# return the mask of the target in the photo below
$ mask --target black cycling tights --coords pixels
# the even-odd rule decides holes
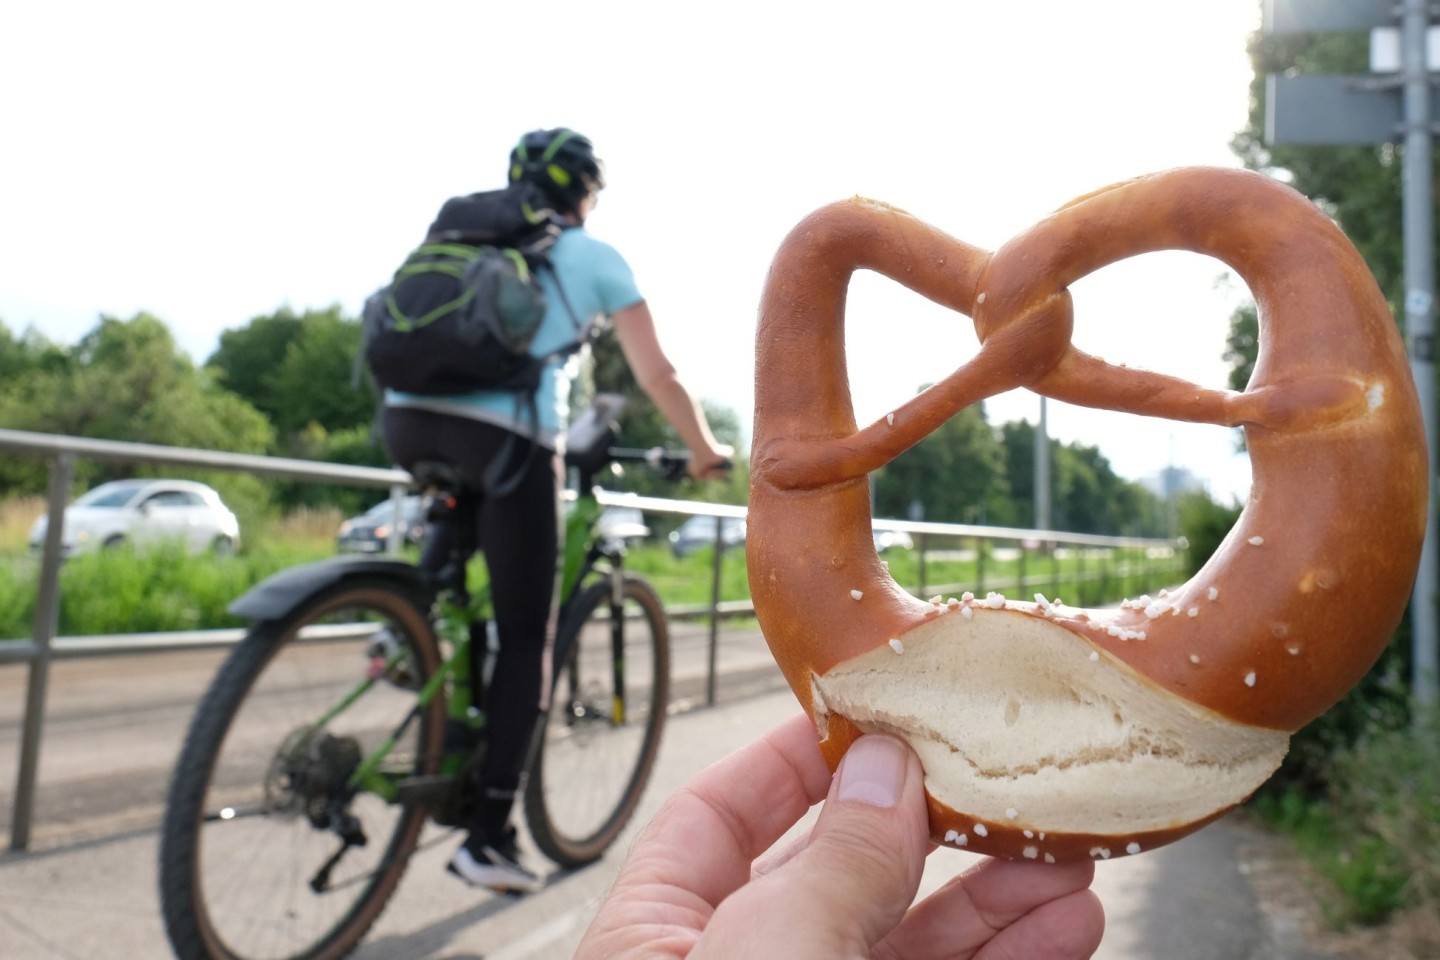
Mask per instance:
[[[500,649],[487,697],[488,746],[481,774],[485,798],[470,829],[497,839],[506,826],[534,728],[540,716],[547,650],[553,633],[551,613],[556,573],[558,525],[558,484],[553,455],[541,447],[530,457],[524,479],[503,497],[475,496],[473,540],[486,558]],[[422,459],[444,460],[459,468],[472,489],[479,491],[485,471],[514,435],[491,424],[424,410],[386,407],[383,422],[384,446],[394,462],[406,468]],[[447,557],[449,545],[427,541],[421,563],[427,569],[438,569]]]

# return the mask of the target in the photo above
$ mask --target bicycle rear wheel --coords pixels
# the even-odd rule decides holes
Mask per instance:
[[[598,859],[620,834],[635,811],[654,765],[668,705],[670,674],[668,627],[662,604],[648,583],[628,576],[623,581],[620,601],[614,602],[610,582],[593,583],[578,596],[558,634],[556,672],[551,702],[536,746],[525,796],[525,813],[534,840],[542,852],[562,866],[580,866]]]
[[[392,736],[399,738],[376,773],[379,783],[398,784],[403,777],[435,773],[443,739],[444,696],[438,694],[422,709],[418,690],[441,665],[435,637],[420,602],[385,581],[345,582],[323,592],[283,619],[256,623],[228,657],[196,711],[173,777],[161,832],[160,891],[167,932],[181,960],[334,960],[350,952],[369,928],[396,887],[425,821],[425,808],[350,785],[359,764]]]

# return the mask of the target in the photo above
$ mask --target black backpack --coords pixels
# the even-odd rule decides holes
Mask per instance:
[[[425,242],[409,255],[388,284],[370,296],[363,308],[361,356],[378,386],[423,395],[444,395],[492,389],[515,394],[516,417],[534,438],[539,432],[537,392],[543,368],[553,360],[582,348],[588,334],[566,299],[560,281],[551,268],[548,253],[563,228],[542,190],[526,181],[505,188],[447,200],[429,230]],[[574,340],[547,354],[535,357],[528,352],[548,308],[535,274],[550,269],[575,331]],[[482,478],[486,493],[503,497],[521,481],[535,452],[535,441],[513,434]]]
[[[562,230],[541,189],[525,181],[503,189],[453,198],[442,207],[424,242],[409,255],[388,284],[369,297],[362,311],[362,356],[378,386],[424,395],[446,395],[482,389],[534,394],[545,364],[582,346],[581,323],[565,302],[577,335],[575,341],[546,356],[534,357],[528,352],[548,308],[535,274],[550,267],[547,252]]]

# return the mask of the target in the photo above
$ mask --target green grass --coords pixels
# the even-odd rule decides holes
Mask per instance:
[[[265,577],[291,566],[335,554],[334,534],[342,517],[334,510],[302,510],[246,534],[243,550],[233,557],[191,556],[176,548],[122,549],[75,556],[61,567],[61,636],[221,628],[238,624],[224,611],[230,602]],[[1087,551],[1083,557],[1063,550],[1053,557],[1038,551],[953,551],[927,554],[923,564],[917,550],[894,549],[884,554],[893,578],[918,596],[994,590],[1025,600],[1037,592],[1078,605],[1100,605],[1157,589],[1180,578],[1179,558],[1148,560],[1137,551]],[[12,534],[0,547],[0,638],[19,638],[31,635],[40,561],[24,554],[24,533],[40,505],[31,501],[0,512],[0,536]],[[627,554],[627,568],[651,581],[667,606],[697,606],[709,603],[713,589],[712,548],[703,548],[683,558],[675,558],[664,540],[634,545]],[[744,548],[731,547],[723,555],[719,594],[721,601],[745,600],[749,595]],[[478,587],[485,579],[482,560],[472,565],[472,584]]]
[[[705,547],[683,558],[675,558],[667,546],[652,543],[638,545],[630,550],[626,559],[626,568],[650,582],[667,606],[680,606],[709,603],[713,590],[713,548]],[[747,599],[749,594],[745,556],[743,548],[727,548],[722,558],[719,596],[722,601]]]
[[[1327,919],[1338,929],[1353,923],[1368,924],[1380,923],[1405,904],[1406,879],[1401,869],[1397,852],[1374,837],[1355,833],[1352,826],[1331,805],[1308,800],[1291,790],[1278,796],[1265,795],[1257,798],[1252,807],[1271,828],[1290,837],[1297,851],[1331,884],[1329,889],[1318,891],[1318,900]]]
[[[302,542],[269,546],[228,557],[194,556],[170,545],[138,550],[130,546],[74,557],[62,564],[59,581],[60,597],[59,635],[65,636],[223,628],[241,624],[224,609],[251,586],[277,571],[333,553]],[[12,639],[32,636],[40,569],[38,557],[0,557],[0,638]]]
[[[1354,747],[1332,755],[1333,770],[1327,795],[1309,799],[1296,790],[1257,796],[1251,806],[1270,826],[1291,837],[1297,849],[1327,881],[1329,889],[1320,892],[1321,906],[1334,926],[1379,924],[1404,908],[1417,907],[1440,910],[1440,722],[1434,714],[1404,729],[1377,732],[1360,740]]]
[[[1064,547],[1052,554],[1041,550],[993,549],[988,547],[977,550],[972,546],[969,550],[927,551],[923,563],[919,550],[892,550],[883,555],[892,578],[918,596],[957,595],[967,590],[981,596],[993,590],[1013,599],[1030,600],[1036,592],[1078,606],[1095,606],[1113,603],[1183,581],[1182,556],[1149,559],[1141,549],[1085,549],[1082,553]]]

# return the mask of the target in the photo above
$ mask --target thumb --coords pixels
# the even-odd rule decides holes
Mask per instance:
[[[748,943],[762,942],[769,949],[752,955],[796,959],[813,957],[864,956],[899,923],[914,900],[930,845],[921,767],[912,750],[900,740],[886,735],[867,735],[853,742],[838,769],[826,803],[803,850],[724,904],[716,919],[724,924],[732,910],[746,917]]]
[[[846,916],[856,923],[867,949],[880,940],[901,920],[914,899],[929,850],[928,814],[920,762],[907,743],[889,735],[866,735],[853,743],[843,758],[802,860],[804,869],[831,880],[823,892],[832,902],[832,916]]]

